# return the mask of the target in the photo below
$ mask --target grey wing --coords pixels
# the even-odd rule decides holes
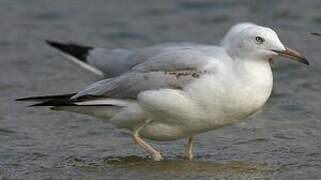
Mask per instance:
[[[136,64],[141,63],[139,62],[144,60],[142,59],[137,59],[134,61],[130,61],[130,57],[134,55],[136,51],[129,49],[110,49],[112,50],[101,48],[94,48],[89,54],[87,58],[87,64],[97,69],[103,73],[105,77],[114,77],[119,75],[129,70],[130,69]]]
[[[94,74],[101,76],[110,77],[116,76],[126,71],[132,67],[131,63],[126,61],[130,56],[134,54],[134,51],[129,49],[110,49],[112,50],[107,49],[88,46],[72,43],[63,43],[58,41],[46,40],[46,43],[52,47],[58,50],[69,60]]]
[[[184,86],[203,75],[201,68],[212,60],[212,58],[203,54],[201,51],[191,48],[182,48],[180,49],[170,50],[159,54],[134,67],[128,72],[118,77],[99,81],[91,85],[87,88],[81,91],[72,98],[75,99],[88,95],[97,96],[105,96],[110,98],[125,99],[135,99],[139,93],[143,91],[163,88],[180,89],[184,88]]]
[[[87,61],[88,64],[96,68],[105,74],[106,77],[113,77],[118,76],[132,69],[133,67],[146,61],[153,57],[170,50],[175,50],[194,46],[198,46],[196,44],[186,43],[168,43],[166,44],[162,44],[144,48],[128,49],[110,49],[112,50],[101,48],[95,48],[91,50],[88,56]]]
[[[64,56],[68,59],[95,74],[106,77],[115,77],[127,72],[137,65],[144,62],[152,57],[167,51],[172,50],[189,47],[195,47],[200,45],[189,43],[170,43],[162,44],[144,48],[126,49],[122,48],[114,49],[109,49],[87,46],[71,43],[64,43],[56,41],[48,40],[46,42],[52,47],[62,52]]]

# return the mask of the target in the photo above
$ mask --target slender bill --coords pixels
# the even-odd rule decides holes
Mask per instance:
[[[284,49],[286,50],[281,51],[275,50],[271,50],[273,51],[277,53],[278,53],[278,55],[285,57],[290,59],[304,64],[309,65],[309,63],[305,57],[298,52],[292,49],[288,48]]]

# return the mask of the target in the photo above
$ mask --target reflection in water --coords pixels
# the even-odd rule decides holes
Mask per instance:
[[[59,163],[55,168],[50,170],[51,171],[73,167],[73,169],[78,169],[81,174],[84,175],[90,173],[96,173],[105,177],[108,172],[113,172],[113,177],[131,178],[134,176],[139,179],[143,179],[147,177],[152,177],[155,179],[166,179],[174,177],[180,177],[192,179],[201,177],[206,179],[210,177],[222,178],[251,179],[260,179],[269,177],[274,172],[281,170],[277,167],[273,167],[268,165],[256,164],[252,164],[240,161],[217,162],[207,161],[201,161],[167,160],[163,160],[159,162],[154,162],[149,158],[145,158],[134,156],[116,157],[112,156],[101,159],[91,159],[75,157],[72,156]]]
[[[271,166],[255,164],[251,164],[244,162],[240,161],[222,162],[200,161],[195,161],[173,160],[164,160],[159,162],[155,162],[147,158],[143,158],[136,156],[127,156],[125,157],[108,157],[105,161],[106,163],[115,167],[124,168],[130,170],[151,172],[149,171],[160,172],[169,172],[172,174],[183,175],[187,175],[191,174],[193,175],[201,173],[202,175],[206,174],[210,175],[221,174],[254,174],[252,175],[265,174],[269,173],[273,170]]]

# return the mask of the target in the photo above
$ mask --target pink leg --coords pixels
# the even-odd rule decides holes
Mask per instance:
[[[139,135],[139,132],[151,121],[146,121],[146,122],[137,128],[133,131],[133,137],[135,142],[146,151],[149,153],[154,161],[159,161],[163,158],[162,157],[159,151],[155,150],[152,146],[145,142]]]
[[[191,137],[188,139],[188,143],[185,149],[185,154],[184,159],[187,160],[191,160],[193,159],[193,155],[192,151],[193,143],[192,144],[193,137]]]

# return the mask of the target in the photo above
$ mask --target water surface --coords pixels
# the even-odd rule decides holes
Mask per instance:
[[[9,1],[5,0],[0,2],[0,103],[0,179],[198,179],[321,179],[321,95],[321,68],[321,38],[308,35],[311,31],[321,32],[321,1],[312,0],[282,1],[271,0],[255,1],[238,0],[200,1],[182,1],[174,0],[150,1],[146,0],[72,1]],[[284,44],[303,52],[312,63],[309,67],[279,58],[274,65],[274,90],[271,98],[263,109],[244,122],[197,136],[195,147],[195,161],[187,162],[181,160],[186,140],[174,142],[150,142],[162,151],[166,160],[161,162],[151,162],[146,156],[132,141],[126,132],[115,129],[110,125],[86,116],[68,113],[50,111],[45,108],[26,108],[24,104],[12,101],[17,97],[44,94],[66,93],[81,89],[90,83],[96,81],[96,77],[67,61],[43,42],[44,38],[77,42],[85,44],[110,48],[121,47],[140,47],[172,41],[190,41],[202,43],[217,43],[229,27],[239,21],[249,21],[273,27],[277,32]]]

